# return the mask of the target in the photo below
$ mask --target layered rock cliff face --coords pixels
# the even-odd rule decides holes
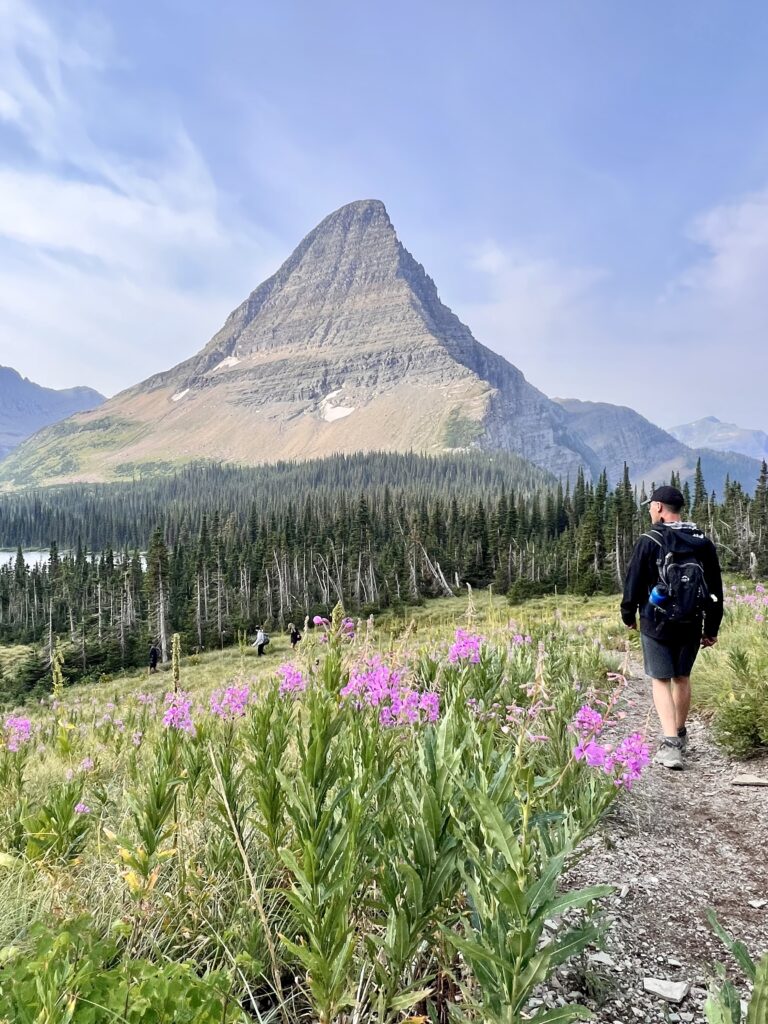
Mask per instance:
[[[92,389],[85,387],[57,390],[43,387],[23,377],[13,368],[0,366],[0,460],[28,437],[45,426],[68,417],[77,412],[94,408],[105,401],[104,396]]]
[[[262,284],[228,317],[223,327],[195,357],[126,391],[99,409],[37,439],[3,470],[6,479],[103,479],[126,475],[149,463],[176,462],[205,457],[251,463],[321,456],[335,452],[382,449],[436,452],[472,446],[515,451],[544,469],[572,478],[581,466],[589,476],[600,468],[593,452],[570,430],[565,412],[527,382],[519,370],[475,340],[470,331],[440,300],[434,282],[400,243],[382,202],[372,200],[353,203],[331,214],[305,238],[276,274]],[[55,472],[64,455],[65,474]]]

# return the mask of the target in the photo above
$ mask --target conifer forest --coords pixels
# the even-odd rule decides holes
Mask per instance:
[[[474,454],[445,457],[385,454],[353,456],[251,469],[202,464],[120,485],[75,485],[0,495],[0,547],[18,548],[18,554],[0,569],[0,641],[29,645],[30,652],[15,679],[18,698],[46,685],[57,639],[65,652],[64,671],[72,678],[94,678],[145,662],[151,642],[169,659],[171,634],[179,632],[186,653],[243,642],[259,624],[273,631],[327,612],[338,603],[357,617],[388,608],[402,609],[429,598],[487,586],[516,600],[551,592],[585,595],[618,591],[633,544],[648,520],[641,503],[653,485],[638,489],[625,473],[623,479],[559,482],[514,456]],[[724,568],[756,577],[768,571],[768,468],[765,463],[751,495],[739,483],[728,483],[722,496],[709,492],[699,467],[693,486],[684,485],[688,515],[717,542]],[[48,559],[29,567],[23,548],[47,549]]]

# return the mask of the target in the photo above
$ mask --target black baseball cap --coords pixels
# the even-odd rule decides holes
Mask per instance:
[[[647,505],[655,501],[660,502],[674,508],[680,509],[684,506],[685,502],[684,496],[678,488],[666,484],[655,489],[650,497],[641,504]]]

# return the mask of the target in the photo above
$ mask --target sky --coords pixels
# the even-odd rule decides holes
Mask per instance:
[[[710,415],[747,427],[768,429],[768,7],[760,2],[568,0],[429,0],[370,4],[341,0],[205,0],[0,0],[0,362],[49,387],[88,385],[110,395],[199,351],[231,311],[325,215],[347,202],[368,197],[384,200],[401,240],[435,280],[442,299],[471,327],[476,338],[507,357],[547,395],[629,405],[664,427]]]

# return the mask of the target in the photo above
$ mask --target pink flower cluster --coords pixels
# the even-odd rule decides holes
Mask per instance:
[[[755,609],[754,621],[760,624],[765,622],[765,610],[768,606],[768,596],[765,585],[756,584],[753,593],[745,593],[736,585],[730,586],[731,593],[725,597],[724,602],[725,606],[746,606]]]
[[[286,663],[278,667],[277,672],[281,679],[279,686],[279,692],[283,695],[290,693],[302,692],[306,690],[306,681],[303,676],[301,671],[296,666],[289,663]]]
[[[191,735],[195,735],[195,727],[191,716],[192,696],[186,691],[168,692],[165,697],[165,710],[162,721],[164,726],[186,732]]]
[[[224,720],[231,720],[244,716],[251,698],[251,693],[248,684],[239,685],[233,684],[222,690],[215,691],[210,698],[210,709],[213,714]]]
[[[448,659],[451,664],[455,664],[459,662],[466,662],[474,664],[479,663],[481,646],[484,641],[484,637],[472,634],[462,629],[456,629],[454,642],[449,651]]]
[[[435,722],[440,717],[439,694],[432,692],[421,692],[405,685],[400,672],[384,664],[378,656],[374,656],[351,673],[348,684],[340,692],[341,697],[351,699],[355,707],[362,708],[366,706],[378,709],[380,722],[386,726],[416,724],[422,721]]]
[[[529,635],[525,635],[517,633],[512,636],[511,642],[513,646],[529,646],[532,642],[532,637]]]
[[[650,762],[650,751],[641,733],[635,733],[623,739],[614,750],[611,746],[602,744],[596,739],[603,730],[605,723],[602,715],[585,704],[578,712],[569,728],[578,735],[578,741],[573,752],[576,760],[583,760],[590,767],[599,769],[613,778],[615,785],[629,789],[640,778],[643,771]]]
[[[6,720],[4,726],[6,737],[6,747],[9,752],[15,753],[30,740],[31,734],[31,723],[28,718],[19,716],[9,716]]]

